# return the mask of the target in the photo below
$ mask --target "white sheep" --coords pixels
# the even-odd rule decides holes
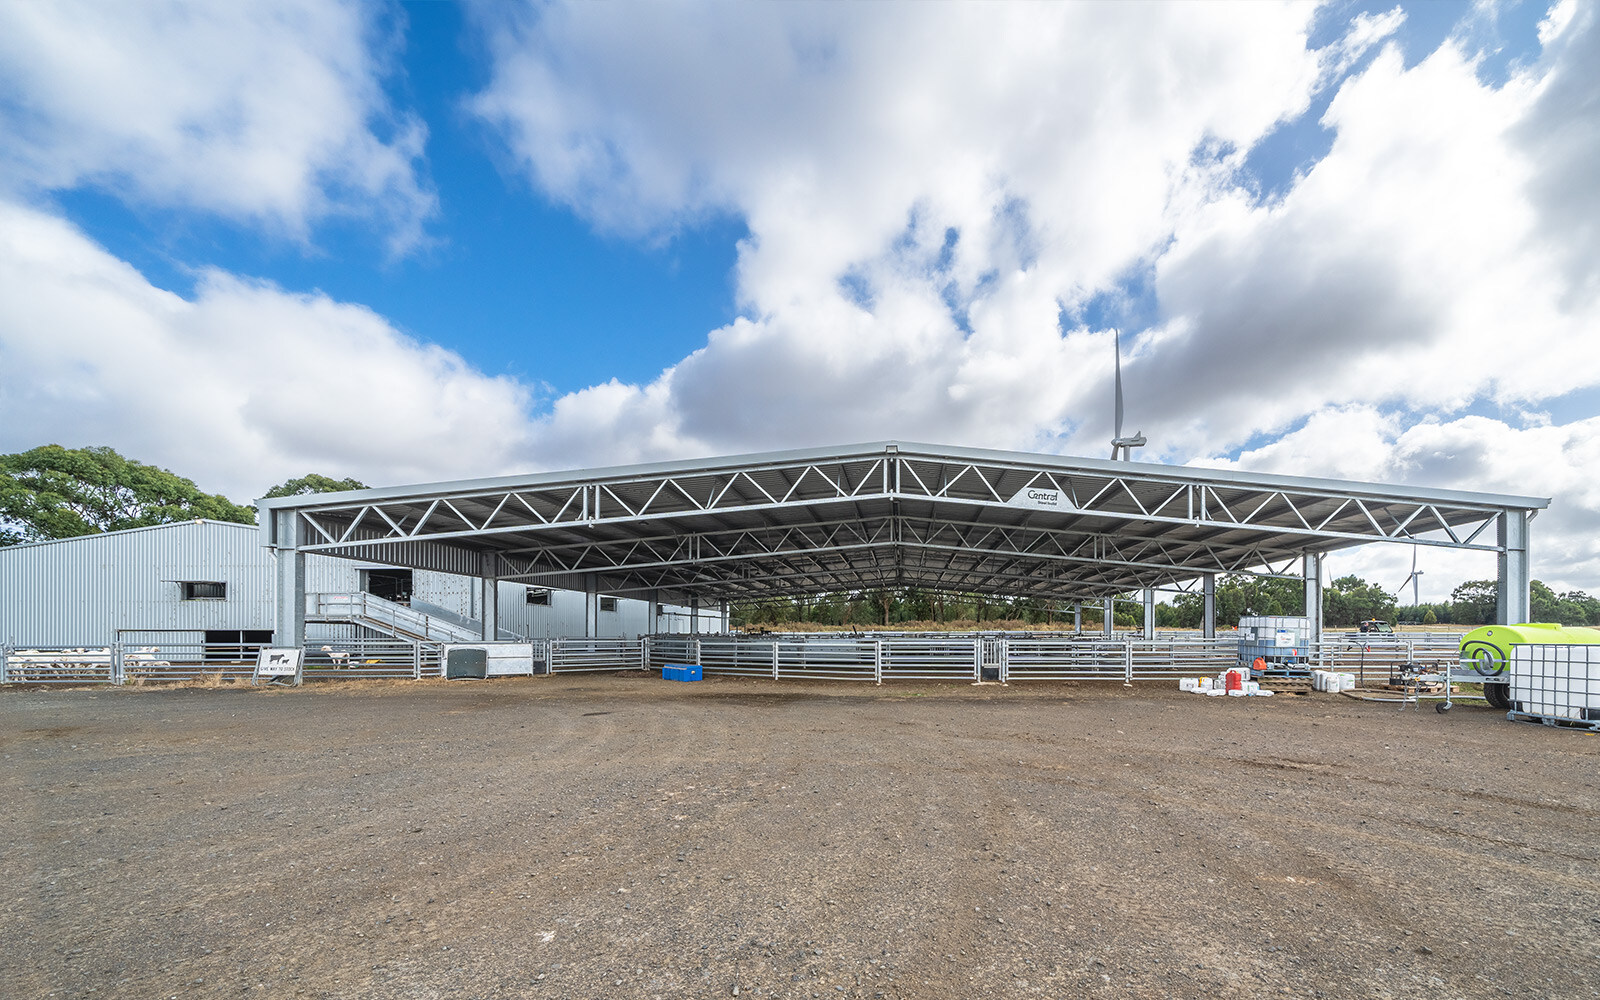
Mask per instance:
[[[320,648],[333,663],[334,667],[342,669],[349,667],[351,654],[347,651],[335,651],[331,646],[325,645]]]

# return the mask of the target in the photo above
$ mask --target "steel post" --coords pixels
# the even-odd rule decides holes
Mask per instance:
[[[1103,634],[1108,637],[1114,636],[1114,599],[1108,596],[1103,599]]]
[[[1203,612],[1202,623],[1203,637],[1207,639],[1216,639],[1216,575],[1212,573],[1202,574],[1203,592]]]
[[[276,538],[277,546],[274,553],[275,613],[275,645],[282,647],[303,647],[305,642],[306,592],[306,565],[304,552],[299,548],[302,539],[299,513],[291,510],[276,512],[272,515],[278,519]]]
[[[1526,623],[1530,617],[1530,569],[1529,528],[1530,516],[1527,512],[1507,510],[1498,516],[1497,598],[1496,620],[1498,624]]]
[[[584,579],[585,585],[585,638],[594,638],[598,636],[598,605],[597,578],[595,574],[586,574]]]
[[[1152,641],[1155,637],[1155,591],[1151,588],[1146,588],[1143,592],[1143,638]]]
[[[482,638],[487,642],[498,641],[498,598],[497,557],[495,553],[483,553],[482,558],[482,573],[480,579],[480,598],[482,629]]]
[[[1308,553],[1303,556],[1304,593],[1305,615],[1308,620],[1309,633],[1315,641],[1320,641],[1323,631],[1324,607],[1322,581],[1323,555],[1319,553]]]

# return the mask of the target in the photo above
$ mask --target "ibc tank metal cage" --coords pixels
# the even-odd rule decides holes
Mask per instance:
[[[1600,732],[1600,645],[1521,644],[1512,648],[1509,675],[1510,719],[1539,722],[1546,725],[1578,728]]]

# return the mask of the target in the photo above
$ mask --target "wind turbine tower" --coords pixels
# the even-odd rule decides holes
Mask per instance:
[[[1129,437],[1124,437],[1122,433],[1124,406],[1122,382],[1120,368],[1120,332],[1114,329],[1115,365],[1115,396],[1113,448],[1111,456],[1112,460],[1132,460],[1132,448],[1145,446],[1147,440],[1140,431]]]

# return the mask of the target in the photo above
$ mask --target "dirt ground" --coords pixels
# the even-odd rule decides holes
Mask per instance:
[[[1166,687],[797,684],[717,679],[691,685],[620,675],[420,684],[326,684],[288,691],[169,689],[0,692],[0,995],[98,997],[588,998],[593,997],[1600,997],[1600,737],[1513,723],[1489,709],[1402,711],[1330,695],[1208,700]]]

